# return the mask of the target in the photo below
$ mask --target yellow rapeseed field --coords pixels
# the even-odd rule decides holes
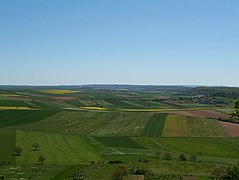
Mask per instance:
[[[108,109],[107,108],[95,107],[91,107],[83,106],[82,108],[82,106],[79,108],[89,110],[94,110],[107,111]]]
[[[0,106],[0,110],[37,110],[39,109],[35,109],[27,107],[23,107],[9,106]]]
[[[39,90],[39,92],[41,92],[51,94],[60,94],[58,95],[63,94],[67,94],[80,92],[82,91],[72,90],[62,90],[58,89],[60,90],[56,89],[51,89],[47,90]]]
[[[19,96],[21,95],[13,94],[0,94],[0,96],[5,97],[12,97]]]

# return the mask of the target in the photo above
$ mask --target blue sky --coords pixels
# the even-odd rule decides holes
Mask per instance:
[[[0,0],[0,84],[21,84],[42,85],[97,84],[101,83],[126,84],[171,84],[194,85],[218,85],[239,86],[238,70],[239,64],[239,0],[233,0],[63,0]]]

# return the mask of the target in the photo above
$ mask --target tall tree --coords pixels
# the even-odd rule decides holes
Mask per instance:
[[[20,156],[23,150],[23,148],[18,146],[15,148],[15,150],[14,155],[19,156]]]
[[[239,115],[239,98],[237,98],[237,100],[235,102],[235,107],[234,105],[235,109],[235,113],[238,117]]]
[[[237,98],[237,100],[235,102],[235,109],[239,109],[239,98]]]
[[[42,155],[41,154],[38,158],[38,163],[39,161],[42,165],[43,163],[46,159],[43,155]]]
[[[37,151],[40,147],[39,143],[35,143],[31,145],[33,146],[32,147],[34,151]]]

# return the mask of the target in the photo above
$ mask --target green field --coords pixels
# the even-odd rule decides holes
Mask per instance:
[[[188,117],[188,136],[193,136],[210,137],[220,137],[227,136],[227,135],[224,130],[222,126],[220,126],[217,120],[213,119],[196,118]]]
[[[91,161],[95,161],[104,160],[100,156],[101,149],[98,148],[91,143],[89,139],[85,138],[75,135],[68,135],[52,133],[47,133],[35,131],[29,131],[17,130],[16,135],[16,145],[23,148],[23,152],[21,156],[16,157],[16,162],[20,164],[36,164],[38,159],[38,155],[44,155],[46,158],[46,163],[86,163]],[[36,142],[39,143],[40,147],[39,151],[31,151],[31,145]]]
[[[169,149],[169,150],[179,152],[179,153],[194,154],[202,153],[203,156],[214,157],[236,158],[238,158],[239,156],[239,140],[237,139],[225,138],[156,138],[158,139],[153,139],[158,143],[160,148],[160,145]]]
[[[227,135],[222,126],[214,119],[210,119],[194,117],[189,117],[178,115],[168,115],[165,124],[163,131],[162,136],[167,137],[226,137]]]
[[[15,160],[14,156],[12,155],[14,152],[15,144],[16,134],[14,129],[0,129],[0,142],[1,146],[0,151],[1,149],[0,158],[0,162],[5,161],[7,161],[13,163]]]
[[[10,106],[21,107],[21,106],[25,107],[29,107],[30,105],[24,101],[10,100],[0,100],[0,106]]]
[[[107,146],[112,147],[127,148],[131,148],[140,149],[144,148],[144,147],[138,144],[130,138],[128,137],[95,137],[96,140],[102,143]]]
[[[0,111],[0,115],[1,119],[0,123],[0,127],[15,126],[15,125],[26,124],[38,121],[45,118],[50,116],[56,113],[56,111],[44,111],[38,110],[34,111],[34,110],[29,111],[25,110],[27,111],[9,110],[5,110],[7,111]]]
[[[167,114],[154,114],[154,116],[149,120],[142,133],[142,136],[149,137],[157,137],[161,136],[164,126],[166,118],[167,118]]]
[[[36,130],[40,130],[54,132],[59,132],[72,133],[84,135],[101,136],[140,136],[143,129],[148,120],[150,119],[153,114],[149,113],[138,113],[130,112],[126,113],[114,112],[94,112],[66,111],[61,112],[46,118],[41,121],[21,126],[23,128]]]
[[[169,115],[168,115],[166,120],[164,128],[162,134],[162,136],[170,137],[181,136],[187,136],[188,132],[188,120],[186,116],[173,115],[171,114]]]

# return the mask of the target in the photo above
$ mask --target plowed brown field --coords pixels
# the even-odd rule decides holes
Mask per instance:
[[[239,138],[239,124],[224,122],[219,122],[221,126],[222,125],[226,132],[230,137]]]
[[[194,117],[211,118],[216,118],[229,119],[230,117],[230,116],[224,113],[212,110],[180,110],[176,111],[169,111],[168,113],[181,115]]]

